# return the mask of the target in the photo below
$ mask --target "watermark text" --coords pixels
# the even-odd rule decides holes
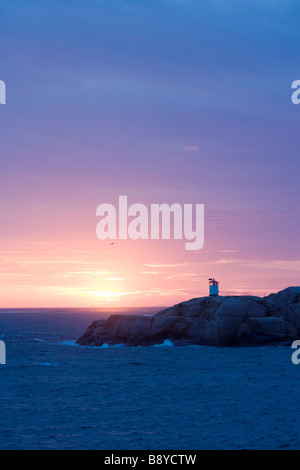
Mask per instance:
[[[4,81],[0,80],[0,104],[6,104],[6,85]]]
[[[4,342],[0,340],[0,365],[5,365],[6,363],[6,346]]]
[[[97,225],[96,232],[98,239],[103,240],[107,239],[114,240],[118,239],[123,240],[129,238],[133,240],[144,239],[159,240],[157,239],[169,240],[172,238],[176,240],[186,239],[185,246],[185,250],[201,250],[204,245],[204,204],[196,204],[194,208],[192,204],[183,204],[175,203],[171,205],[165,203],[161,204],[151,204],[149,211],[147,206],[143,204],[137,203],[128,206],[128,200],[127,196],[119,196],[119,205],[117,209],[113,204],[102,204],[97,207],[96,216],[101,218]]]
[[[292,93],[291,99],[293,104],[295,105],[299,105],[300,103],[300,80],[294,80],[292,84],[292,89],[296,90]]]
[[[291,359],[293,364],[295,365],[299,365],[300,363],[300,341],[298,340],[297,340],[293,342],[291,348],[296,350],[292,355]]]

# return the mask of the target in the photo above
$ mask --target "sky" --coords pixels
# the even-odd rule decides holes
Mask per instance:
[[[0,0],[1,79],[6,82],[7,104],[0,107],[0,307],[109,307],[167,306],[190,298],[208,295],[208,277],[215,277],[220,283],[220,293],[265,295],[299,283],[300,263],[299,228],[299,137],[300,107],[291,103],[291,82],[300,79],[299,54],[299,29],[300,5],[298,0],[113,0],[72,0],[16,1]],[[96,208],[103,203],[117,204],[119,195],[127,195],[129,203],[155,204],[160,203],[205,204],[205,242],[202,251],[186,251],[183,240],[119,240],[113,245],[96,237]]]

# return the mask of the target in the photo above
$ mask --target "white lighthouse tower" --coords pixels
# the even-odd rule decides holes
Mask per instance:
[[[219,294],[219,282],[214,279],[215,278],[209,278],[209,296],[218,296]]]

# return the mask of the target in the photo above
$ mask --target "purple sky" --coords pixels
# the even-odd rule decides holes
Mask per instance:
[[[300,6],[298,1],[195,0],[107,1],[2,1],[0,6],[1,76],[7,87],[7,106],[0,106],[0,221],[1,235],[0,306],[30,305],[82,305],[99,303],[92,291],[121,293],[120,304],[141,305],[155,302],[166,304],[184,297],[207,294],[207,277],[218,276],[225,291],[271,292],[299,282],[300,261],[299,244],[299,136],[300,108],[291,103],[291,83],[300,78],[299,55],[299,28]],[[119,244],[113,254],[95,237],[96,207],[103,202],[116,202],[120,194],[128,195],[131,203],[204,203],[206,212],[205,247],[200,253],[186,253],[178,242],[131,242]],[[162,266],[146,276],[145,266],[153,263]],[[113,266],[114,275],[103,278],[108,266]],[[106,279],[123,279],[119,285]],[[78,289],[85,293],[77,298]]]

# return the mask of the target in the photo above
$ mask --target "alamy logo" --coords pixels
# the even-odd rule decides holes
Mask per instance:
[[[171,205],[165,204],[151,204],[149,214],[147,205],[136,203],[128,207],[127,196],[119,196],[119,204],[118,211],[113,204],[102,204],[98,206],[96,213],[102,219],[98,222],[96,231],[97,237],[101,240],[109,239],[113,240],[120,239],[150,239],[155,240],[162,239],[167,240],[171,239],[171,231],[173,240],[186,240],[185,250],[202,250],[204,243],[204,204],[196,204],[193,211],[193,204],[184,204],[183,207],[178,202]],[[195,211],[195,218],[192,216]]]
[[[298,340],[297,340],[293,342],[291,348],[296,350],[292,355],[291,359],[293,364],[295,365],[299,365],[300,363],[300,357],[299,359],[300,353],[300,341]]]
[[[5,365],[6,363],[6,346],[4,342],[2,341],[0,341],[0,366],[1,364]]]
[[[300,103],[300,80],[295,80],[292,84],[292,89],[293,89],[297,90],[293,92],[291,99],[293,104],[295,105],[299,105]]]
[[[0,80],[0,104],[6,104],[6,86],[4,81]]]

